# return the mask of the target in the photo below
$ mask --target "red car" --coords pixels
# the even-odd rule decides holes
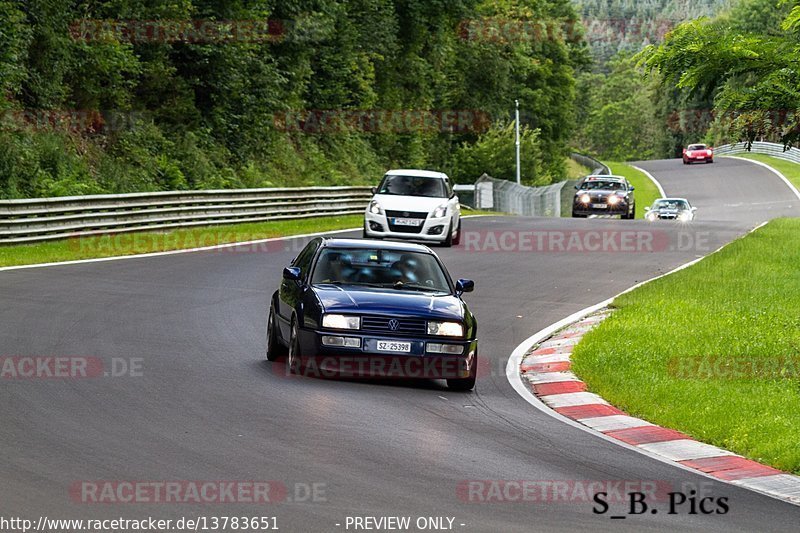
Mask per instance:
[[[689,164],[698,161],[703,161],[707,163],[713,163],[713,148],[710,147],[704,144],[692,144],[683,150],[683,164]]]

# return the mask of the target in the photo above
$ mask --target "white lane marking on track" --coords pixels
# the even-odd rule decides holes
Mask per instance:
[[[800,199],[800,192],[790,180],[778,170],[767,164],[760,161],[757,161],[752,159],[734,156],[723,156],[751,163],[764,167],[777,176],[786,184],[797,198]]]
[[[649,172],[637,166],[631,165],[631,167],[643,173],[655,184],[659,191],[660,197],[667,197],[667,195],[659,181]]]

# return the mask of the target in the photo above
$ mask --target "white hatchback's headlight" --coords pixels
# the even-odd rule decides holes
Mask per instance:
[[[435,209],[434,210],[432,214],[432,218],[442,218],[446,215],[448,206],[445,204],[440,206]]]
[[[372,200],[369,205],[369,212],[373,214],[379,215],[383,214],[383,211],[381,207],[379,202],[376,200]]]
[[[323,316],[322,325],[325,328],[349,330],[356,330],[360,329],[360,317],[334,314],[327,314]]]
[[[437,322],[432,321],[428,322],[427,331],[429,335],[457,337],[464,337],[464,330],[462,324],[455,322]]]
[[[681,221],[687,221],[691,220],[691,213],[684,211],[679,214],[678,219]]]

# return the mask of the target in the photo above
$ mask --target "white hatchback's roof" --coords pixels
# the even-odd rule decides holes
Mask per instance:
[[[424,170],[410,169],[393,169],[395,170],[390,170],[385,174],[390,175],[402,175],[414,177],[423,177],[445,179],[449,179],[447,175],[441,172]]]
[[[668,198],[659,198],[655,201],[683,201],[688,203],[688,200],[684,198],[670,197],[666,197]]]

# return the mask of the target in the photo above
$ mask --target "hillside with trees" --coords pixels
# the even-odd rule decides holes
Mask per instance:
[[[586,38],[595,60],[595,70],[606,71],[606,64],[620,53],[627,54],[638,52],[647,45],[660,43],[668,32],[682,22],[706,16],[713,16],[728,9],[736,0],[648,0],[644,1],[626,0],[573,0],[586,28]]]
[[[558,39],[501,41],[464,36],[464,21],[492,18],[520,21],[550,20],[575,27],[576,13],[569,0],[344,0],[251,1],[227,0],[29,0],[0,0],[0,198],[183,189],[374,183],[389,166],[444,168],[461,181],[474,181],[478,172],[493,170],[498,177],[513,177],[510,164],[492,162],[495,147],[514,141],[508,126],[516,97],[525,111],[525,182],[541,184],[561,179],[573,130],[576,70],[588,62],[580,33]]]
[[[742,0],[713,17],[700,18],[680,24],[667,34],[664,42],[650,45],[637,54],[622,53],[606,63],[608,73],[582,73],[578,80],[578,92],[585,96],[577,104],[577,121],[581,126],[576,134],[575,144],[604,158],[633,160],[677,156],[684,145],[693,142],[705,142],[715,145],[731,142],[761,140],[789,143],[800,141],[798,114],[800,110],[800,76],[797,69],[797,59],[800,55],[800,2],[776,0]]]

